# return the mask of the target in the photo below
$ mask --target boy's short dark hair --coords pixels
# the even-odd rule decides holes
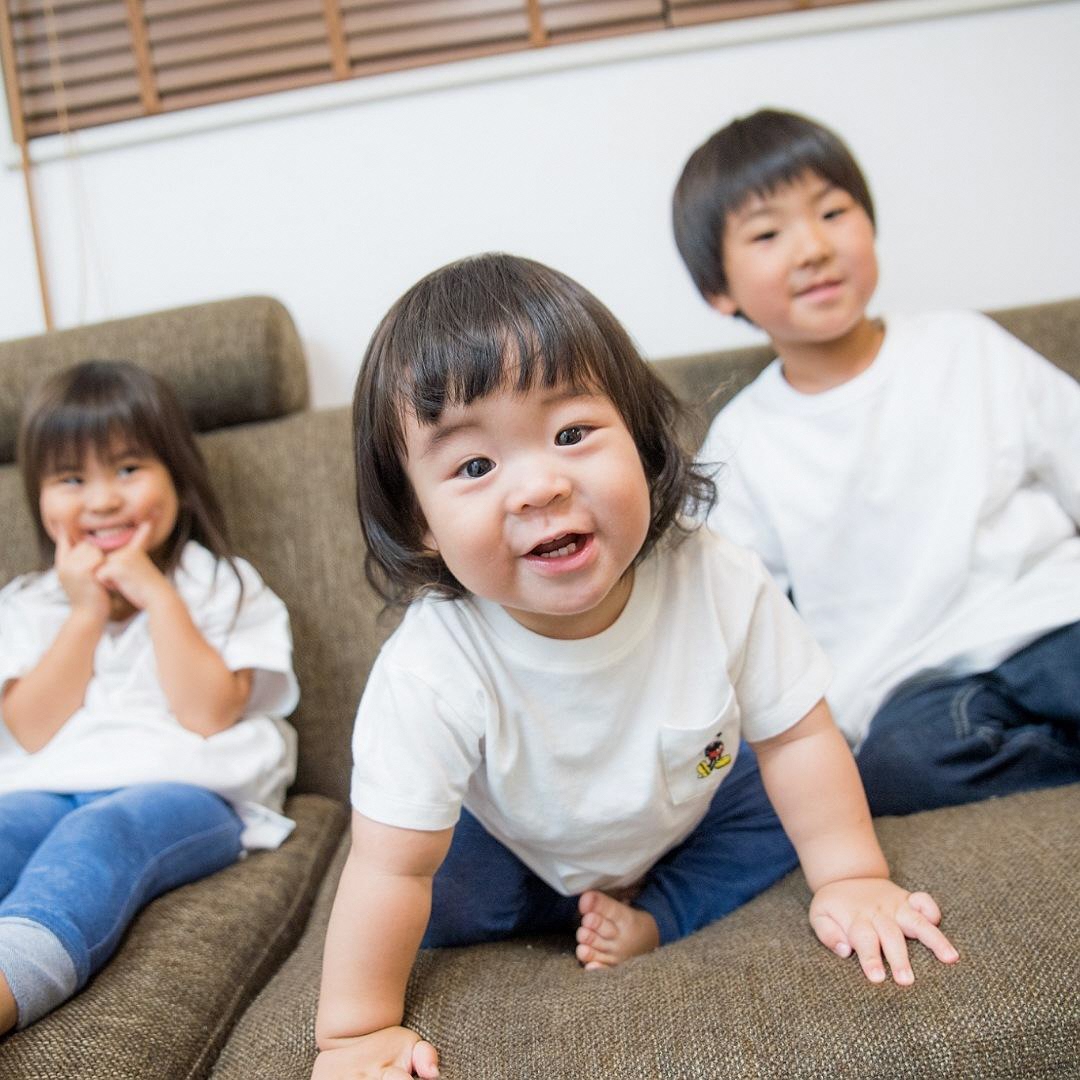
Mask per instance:
[[[755,195],[764,197],[810,171],[851,195],[875,223],[872,197],[859,165],[843,141],[823,125],[794,113],[767,109],[736,119],[715,133],[688,158],[673,196],[673,224],[677,247],[699,291],[707,301],[729,291],[723,263],[723,237],[727,217]]]
[[[449,598],[468,595],[439,556],[424,546],[425,523],[405,470],[405,418],[411,413],[422,424],[434,424],[447,406],[466,405],[502,388],[524,392],[535,386],[599,390],[611,398],[635,441],[649,486],[651,513],[649,528],[639,561],[683,514],[711,506],[716,493],[711,480],[697,471],[677,432],[683,408],[640,355],[625,330],[603,304],[571,278],[532,260],[501,254],[486,254],[458,261],[433,272],[408,290],[382,319],[366,351],[355,390],[353,409],[357,504],[367,548],[366,571],[371,584],[389,603],[404,603],[427,591]]]

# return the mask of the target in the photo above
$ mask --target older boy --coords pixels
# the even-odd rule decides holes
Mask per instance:
[[[760,553],[834,662],[836,677],[829,696],[837,721],[854,746],[873,812],[898,814],[1080,779],[1080,384],[982,316],[956,312],[880,320],[865,313],[877,283],[873,204],[861,171],[845,145],[822,125],[790,113],[763,110],[720,129],[690,157],[674,194],[674,226],[678,247],[705,301],[726,315],[742,316],[768,333],[778,358],[716,417],[702,452],[703,460],[722,463],[720,503],[709,524]]]

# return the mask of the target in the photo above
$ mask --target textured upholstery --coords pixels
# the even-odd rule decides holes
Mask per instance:
[[[1080,852],[1076,833],[1080,785],[878,822],[879,835],[897,880],[933,890],[945,912],[944,928],[962,953],[959,964],[945,968],[920,947],[913,948],[915,986],[869,985],[853,960],[839,961],[816,942],[807,923],[808,890],[798,870],[737,912],[693,936],[610,972],[585,973],[574,960],[569,941],[547,939],[422,953],[410,983],[406,1022],[440,1047],[444,1080],[572,1080],[596,1076],[638,1080],[834,1080],[838,1077],[889,1080],[1020,1080],[1080,1076],[1080,1001],[1074,984],[1080,949],[1075,899],[1080,891]],[[213,1080],[308,1080],[314,1056],[313,1032],[322,942],[344,844],[297,949],[242,1018],[213,1072]]]
[[[283,305],[267,297],[250,297],[183,308],[0,343],[0,462],[12,462],[19,414],[29,386],[56,370],[86,359],[131,360],[165,377],[177,390],[197,431],[276,417],[304,408],[309,400],[306,367],[295,326]]]

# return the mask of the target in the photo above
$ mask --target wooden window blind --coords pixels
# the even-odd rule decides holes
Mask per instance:
[[[568,42],[863,0],[0,0],[0,47],[16,141],[158,113],[371,74],[510,51],[549,47]]]

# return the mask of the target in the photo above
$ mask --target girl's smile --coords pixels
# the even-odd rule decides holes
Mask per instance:
[[[103,457],[90,447],[76,466],[54,469],[42,478],[39,502],[41,517],[48,535],[54,542],[62,532],[72,545],[86,542],[107,553],[121,549],[130,542],[142,522],[151,523],[145,549],[152,553],[164,545],[175,527],[179,511],[178,496],[169,472],[158,459],[124,445],[116,444]]]
[[[421,425],[413,416],[406,421],[406,470],[427,525],[426,543],[468,591],[500,604],[523,625],[547,637],[576,638],[598,634],[616,620],[630,594],[631,577],[628,573],[647,536],[651,513],[649,489],[636,445],[618,410],[606,395],[538,387],[524,392],[498,391],[464,406],[448,406],[434,425]]]

